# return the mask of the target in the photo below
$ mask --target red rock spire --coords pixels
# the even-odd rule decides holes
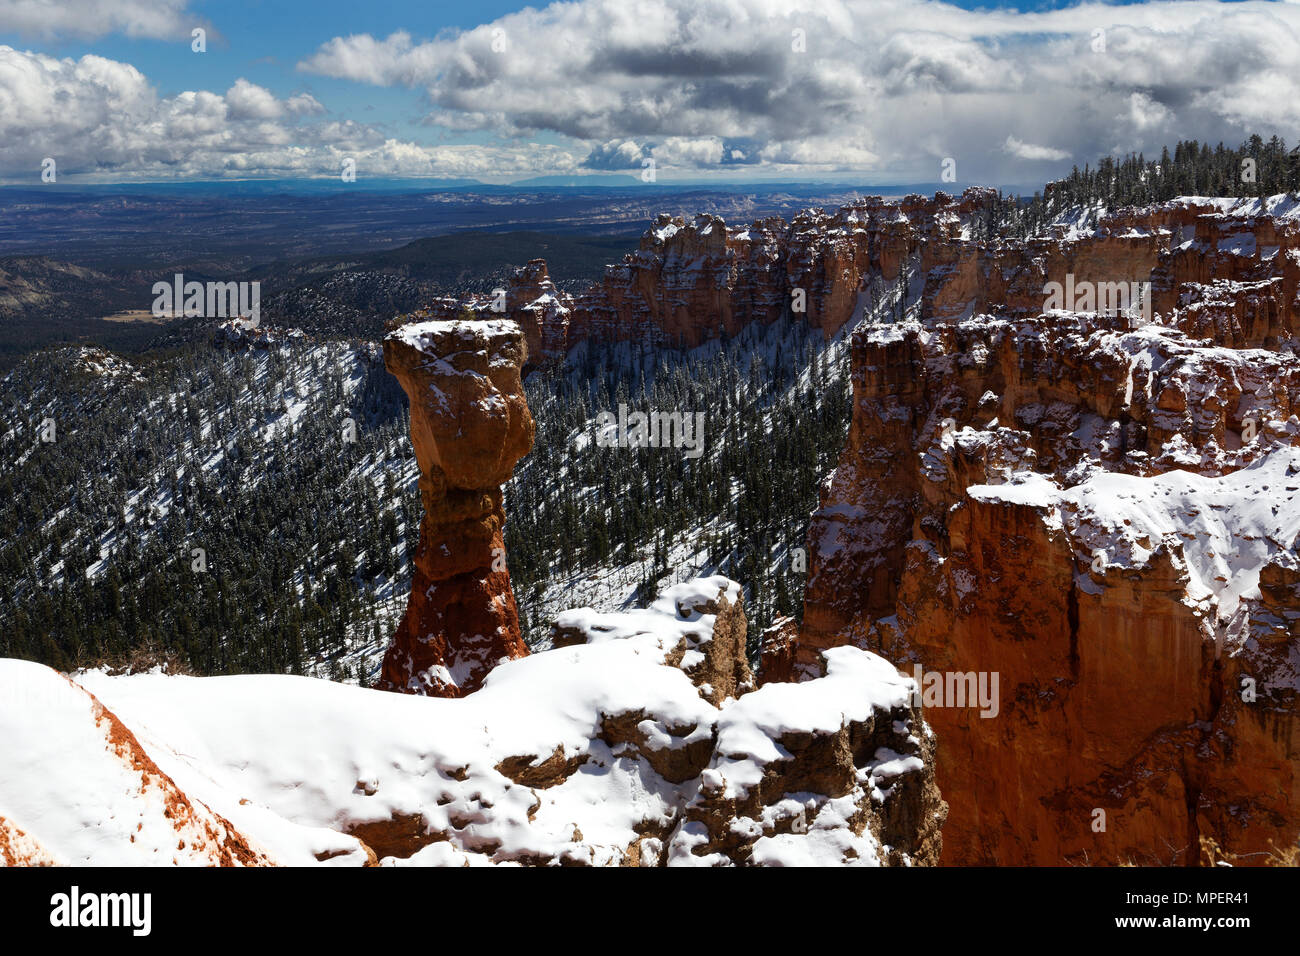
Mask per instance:
[[[515,322],[451,320],[402,326],[384,340],[385,361],[410,398],[411,437],[420,470],[420,489],[424,509],[408,608],[383,663],[380,688],[412,693],[458,698],[479,688],[488,672],[500,661],[527,656],[504,554],[501,484],[509,478],[516,462],[532,448],[535,427],[522,390],[521,371],[526,353],[523,333]]]

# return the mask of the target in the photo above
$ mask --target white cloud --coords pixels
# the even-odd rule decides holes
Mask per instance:
[[[1300,107],[1300,8],[1282,3],[1178,0],[1121,5],[1090,3],[1027,14],[1010,9],[968,10],[930,0],[641,0],[582,0],[515,12],[466,32],[449,31],[423,42],[402,31],[381,39],[365,34],[335,37],[298,65],[305,72],[425,91],[431,124],[521,137],[545,131],[580,141],[592,166],[622,159],[609,146],[746,141],[742,154],[782,168],[909,172],[919,178],[936,178],[941,158],[956,157],[964,177],[1035,177],[1044,161],[1092,161],[1110,149],[1151,149],[1177,137],[1238,141],[1253,131],[1293,136]],[[731,149],[663,147],[664,160],[691,169],[715,169],[730,161]],[[794,50],[793,30],[803,30],[805,53]],[[1105,52],[1094,52],[1095,30],[1104,30]]]
[[[284,105],[288,112],[295,115],[311,115],[325,112],[324,107],[309,93],[304,92],[292,95],[284,101]]]
[[[719,137],[673,137],[652,147],[651,152],[658,166],[675,167],[687,167],[714,166],[722,162],[724,154],[724,143]]]
[[[1008,135],[1003,147],[1007,153],[1020,159],[1031,161],[1059,161],[1069,158],[1069,153],[1063,150],[1023,142],[1013,136]]]
[[[587,170],[636,170],[651,156],[663,175],[848,175],[897,181],[937,179],[943,158],[956,158],[962,180],[1028,183],[1111,151],[1154,150],[1181,137],[1236,143],[1252,132],[1295,139],[1300,125],[1300,5],[1184,0],[1117,5],[1096,2],[1026,14],[1012,9],[967,10],[933,0],[579,0],[516,12],[467,31],[446,31],[427,41],[402,30],[382,38],[362,34],[334,37],[298,65],[300,70],[370,84],[411,88],[422,96],[431,146],[399,141],[378,127],[330,115],[309,92],[282,96],[240,77],[224,92],[190,91],[165,98],[130,64],[93,56],[65,60],[0,46],[0,177],[29,178],[44,156],[60,156],[60,171],[110,177],[331,174],[344,153],[382,175],[472,176],[486,179]],[[144,36],[187,36],[192,18],[183,0],[47,4],[38,0],[0,0],[0,28],[55,35],[112,31]],[[1104,53],[1093,42],[1104,31]]]
[[[0,34],[17,34],[27,37],[50,39],[70,37],[91,39],[114,33],[135,37],[162,39],[188,39],[194,27],[207,24],[205,20],[190,12],[187,0],[56,0],[0,0]]]
[[[646,156],[646,150],[632,140],[612,140],[594,146],[582,164],[592,169],[613,170],[623,170],[641,167]]]
[[[321,104],[307,92],[282,99],[241,77],[223,94],[191,90],[162,98],[142,74],[131,65],[92,55],[61,59],[0,45],[0,180],[39,183],[43,158],[55,158],[60,179],[218,178],[248,176],[304,177],[337,175],[345,158],[355,160],[358,179],[389,177],[514,177],[577,168],[582,151],[527,143],[427,146],[396,140],[373,126],[327,117],[304,121],[323,112]]]
[[[276,98],[269,90],[241,78],[224,95],[230,117],[234,119],[276,119],[284,115],[288,107]]]

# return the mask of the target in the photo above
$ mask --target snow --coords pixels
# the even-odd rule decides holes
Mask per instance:
[[[670,863],[722,862],[689,853],[698,836],[682,812],[704,790],[741,792],[757,783],[770,763],[789,757],[775,739],[787,733],[828,733],[909,701],[914,683],[878,656],[849,647],[827,652],[827,677],[801,684],[770,685],[713,707],[682,669],[664,661],[684,640],[698,648],[712,638],[714,601],[740,597],[738,584],[715,577],[671,587],[646,610],[602,616],[575,610],[569,620],[587,629],[590,641],[498,665],[479,692],[457,701],[393,694],[303,677],[262,675],[197,678],[151,673],[115,677],[95,670],[77,678],[132,731],[159,768],[193,801],[224,817],[273,861],[349,865],[365,861],[352,829],[410,815],[422,821],[432,842],[386,865],[456,865],[544,860],[615,864],[640,839],[648,820],[672,839],[636,851],[651,860],[664,850]],[[104,863],[184,860],[169,822],[148,815],[157,804],[95,732],[93,701],[83,689],[40,665],[3,660],[0,674],[0,739],[14,742],[0,787],[0,814],[66,861]],[[880,862],[872,836],[847,829],[853,801],[797,794],[813,810],[806,832],[760,838],[757,862],[792,865],[812,859]],[[707,771],[682,783],[670,783],[652,766],[655,756],[717,739]],[[920,768],[890,752],[861,769],[858,795],[884,797],[893,776]],[[549,782],[521,783],[515,767],[552,760],[571,764]],[[639,718],[635,743],[614,743],[605,725],[621,714]],[[129,838],[138,820],[146,823],[133,844]]]
[[[847,721],[865,721],[875,709],[905,706],[911,698],[916,682],[900,674],[888,660],[847,647],[836,647],[825,652],[827,675],[818,682],[824,693],[814,696],[807,693],[808,684],[774,683],[746,695],[725,710],[717,725],[719,758],[713,765],[722,777],[728,795],[743,797],[761,781],[765,764],[782,758],[779,738],[795,732],[832,733]]]
[[[0,671],[0,740],[4,741],[5,767],[0,782],[0,815],[16,825],[58,862],[67,865],[211,864],[209,828],[225,829],[208,808],[196,804],[190,817],[177,807],[175,788],[167,780],[137,763],[127,743],[114,736],[114,729],[98,703],[80,687],[46,667],[25,661],[1,660]]]
[[[410,346],[418,351],[434,354],[438,351],[434,344],[440,337],[453,336],[463,341],[463,350],[486,349],[491,341],[503,337],[517,338],[522,334],[516,321],[505,319],[475,319],[432,320],[405,324],[390,332],[387,338]]]
[[[1013,504],[1044,507],[1059,503],[1061,496],[1061,490],[1058,484],[1048,476],[1031,472],[1016,475],[1011,483],[994,485],[976,485],[968,487],[967,492],[974,500],[987,501],[1000,501]]]
[[[1069,533],[1081,560],[1089,562],[1098,551],[1105,553],[1107,564],[1128,568],[1143,568],[1162,544],[1175,554],[1186,570],[1185,603],[1215,609],[1219,621],[1225,624],[1235,616],[1243,600],[1259,598],[1259,577],[1263,565],[1300,549],[1300,448],[1281,445],[1250,465],[1220,477],[1207,477],[1180,469],[1149,477],[1096,471],[1087,481],[1063,490],[1045,476],[1032,475],[1015,484],[972,485],[967,492],[975,501],[998,501],[1035,506],[1052,512]]]
[[[1281,221],[1300,221],[1300,196],[1284,193],[1262,198],[1180,196],[1172,201],[1177,204],[1211,206],[1216,212],[1237,218],[1247,218],[1264,215],[1270,216]]]
[[[675,235],[682,227],[676,223],[670,221],[662,225],[654,227],[651,231],[657,241],[665,241]]]

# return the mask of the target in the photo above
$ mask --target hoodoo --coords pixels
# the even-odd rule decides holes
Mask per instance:
[[[523,333],[515,321],[449,321],[408,324],[390,333],[384,341],[385,363],[409,396],[411,438],[418,464],[423,511],[410,598],[403,620],[384,659],[380,687],[403,692],[457,698],[478,689],[487,673],[499,662],[527,655],[504,553],[502,487],[516,464],[532,447],[535,427],[522,389],[521,370],[527,353]]]

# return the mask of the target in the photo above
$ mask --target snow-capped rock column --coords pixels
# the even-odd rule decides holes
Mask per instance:
[[[535,427],[522,390],[521,371],[527,352],[519,325],[507,321],[435,321],[402,326],[384,341],[385,363],[409,396],[411,437],[419,466],[423,515],[408,608],[383,662],[380,688],[412,693],[455,698],[475,691],[495,664],[528,654],[520,632],[517,608],[504,558],[502,483],[509,478],[516,462],[532,448]]]

